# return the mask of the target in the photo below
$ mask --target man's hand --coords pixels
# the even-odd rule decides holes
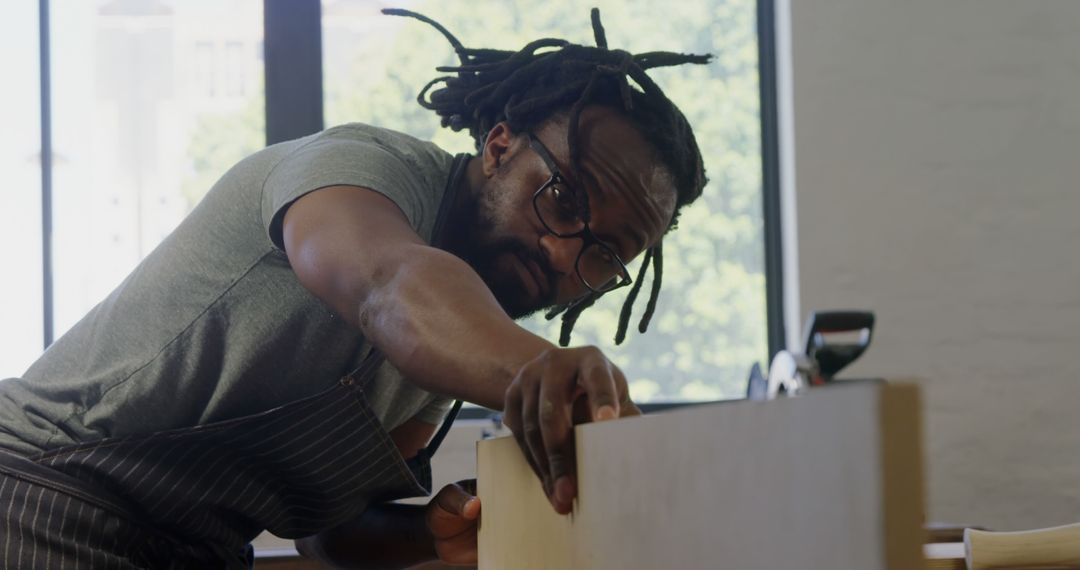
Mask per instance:
[[[481,508],[479,499],[475,496],[476,488],[476,480],[467,480],[446,486],[430,501],[425,514],[426,524],[434,539],[434,546],[440,560],[448,564],[477,564],[477,526]]]
[[[626,380],[622,372],[595,347],[547,350],[521,368],[505,395],[504,422],[513,432],[528,461],[541,480],[546,493],[557,513],[566,514],[572,510],[572,503],[577,493],[573,426],[578,423],[608,420],[629,415],[639,415],[641,411],[630,401]]]

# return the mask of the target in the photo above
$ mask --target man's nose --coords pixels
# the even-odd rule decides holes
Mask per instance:
[[[549,233],[540,238],[540,248],[551,268],[561,276],[567,276],[577,280],[575,266],[576,260],[582,246],[582,240],[578,238],[561,238]]]

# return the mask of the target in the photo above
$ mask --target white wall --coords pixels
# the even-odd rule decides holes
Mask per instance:
[[[1080,1],[960,0],[885,2],[874,0],[792,0],[791,25],[800,296],[803,312],[824,308],[870,308],[878,314],[878,333],[869,352],[846,374],[925,377],[930,519],[1013,529],[1080,521],[1080,251]]]

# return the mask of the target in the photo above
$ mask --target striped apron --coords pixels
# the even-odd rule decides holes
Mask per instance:
[[[249,542],[264,529],[282,538],[301,538],[344,523],[359,516],[371,503],[430,494],[430,458],[444,438],[462,402],[457,402],[431,443],[414,458],[406,462],[368,404],[363,389],[384,359],[375,349],[356,370],[320,394],[251,416],[146,435],[112,438],[70,446],[27,457],[0,451],[0,569],[95,569],[250,568],[253,560]],[[457,156],[435,228],[438,237],[465,164],[464,155]]]
[[[0,568],[24,569],[39,568],[250,568],[250,542],[263,528],[282,538],[300,538],[347,522],[362,513],[370,503],[430,494],[430,458],[450,427],[457,405],[428,447],[406,462],[365,400],[362,378],[371,378],[382,359],[376,355],[333,388],[315,396],[248,417],[143,436],[115,438],[68,447],[27,458],[0,452]]]

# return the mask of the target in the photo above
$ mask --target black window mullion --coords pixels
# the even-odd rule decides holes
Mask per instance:
[[[323,130],[323,118],[321,0],[264,0],[264,44],[266,139],[268,145],[305,136]]]
[[[770,358],[785,347],[783,254],[782,249],[782,232],[778,111],[778,101],[776,59],[775,0],[757,0],[757,18],[759,59],[760,105],[763,177],[762,181],[767,322],[769,352]]]
[[[40,88],[40,137],[42,245],[43,311],[43,336],[44,348],[48,348],[54,340],[54,305],[52,253],[52,151],[51,128],[50,25],[49,14],[50,0],[39,0],[39,44]]]

